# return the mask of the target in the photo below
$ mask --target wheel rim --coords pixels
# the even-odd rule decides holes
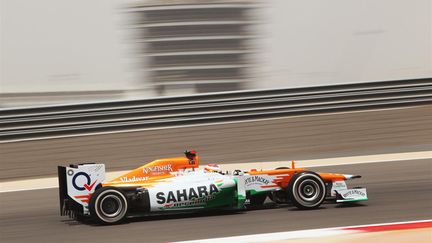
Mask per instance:
[[[312,202],[316,200],[321,192],[321,190],[318,184],[318,183],[313,180],[309,179],[305,179],[307,180],[303,180],[299,185],[298,190],[298,194],[300,198],[304,201],[308,202]]]
[[[95,204],[95,211],[99,219],[107,223],[115,223],[123,219],[127,212],[127,201],[124,195],[120,192],[116,190],[106,190],[99,195],[96,199]]]
[[[317,175],[310,173],[306,173],[301,175],[295,180],[291,190],[293,201],[298,203],[301,207],[312,208],[320,205],[325,198],[325,185],[321,178]]]
[[[104,216],[112,218],[120,214],[123,208],[123,206],[120,198],[114,195],[108,195],[101,200],[101,212]]]

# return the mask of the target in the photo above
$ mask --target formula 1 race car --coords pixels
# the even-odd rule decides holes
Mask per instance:
[[[272,170],[260,170],[252,169],[248,171],[236,170],[232,172],[222,173],[221,169],[216,164],[210,164],[203,169],[199,169],[199,158],[195,151],[185,151],[185,157],[181,157],[156,160],[110,181],[104,182],[105,176],[105,164],[81,164],[58,167],[60,203],[61,215],[68,215],[78,219],[87,218],[92,218],[103,224],[112,224],[117,223],[130,216],[138,216],[167,213],[214,209],[229,209],[242,210],[262,205],[268,197],[277,204],[290,203],[301,209],[311,209],[319,207],[326,199],[341,203],[368,200],[365,188],[348,189],[345,181],[361,177],[357,175],[352,175],[328,173],[317,173],[301,168],[296,168],[293,161],[291,167],[283,167]]]

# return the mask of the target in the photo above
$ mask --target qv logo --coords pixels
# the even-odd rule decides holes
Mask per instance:
[[[89,175],[87,173],[83,172],[79,172],[75,174],[72,179],[72,184],[74,188],[80,191],[85,191],[83,190],[91,191],[96,183],[96,181],[91,184],[91,179]],[[84,183],[82,183],[82,179],[78,180],[82,186],[77,185],[77,178],[81,178],[85,179]]]

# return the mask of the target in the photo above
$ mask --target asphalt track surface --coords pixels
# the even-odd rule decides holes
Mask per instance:
[[[4,181],[55,176],[57,172],[57,165],[84,162],[101,162],[106,164],[108,171],[129,170],[158,158],[176,157],[181,156],[183,151],[188,148],[196,149],[201,157],[201,163],[235,163],[269,161],[278,161],[341,157],[359,155],[420,151],[429,151],[432,147],[432,104],[398,109],[392,109],[289,117],[278,119],[192,127],[86,136],[0,144],[0,181]]]
[[[275,208],[269,206],[263,209],[235,213],[231,212],[206,213],[187,215],[165,216],[158,216],[132,219],[121,225],[105,226],[77,222],[64,217],[59,216],[57,189],[51,189],[5,193],[1,194],[0,228],[1,242],[134,242],[162,242],[231,236],[258,233],[265,233],[306,229],[401,221],[432,219],[432,160],[416,160],[411,161],[333,166],[313,169],[319,171],[359,174],[364,177],[351,182],[349,186],[366,186],[368,190],[369,201],[349,206],[344,206],[332,204],[325,204],[319,209],[306,211],[298,210],[293,207],[282,206]]]

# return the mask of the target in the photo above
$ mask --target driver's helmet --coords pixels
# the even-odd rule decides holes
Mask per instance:
[[[209,164],[204,167],[204,172],[213,173],[221,173],[222,171],[220,167],[216,164]]]
[[[197,152],[194,150],[192,150],[190,151],[187,150],[184,152],[186,157],[191,160],[195,158],[197,156]]]

